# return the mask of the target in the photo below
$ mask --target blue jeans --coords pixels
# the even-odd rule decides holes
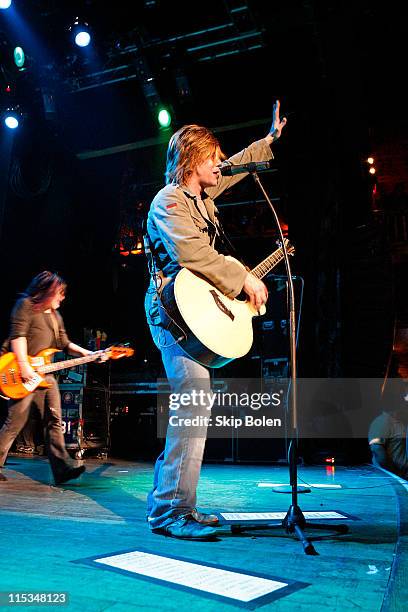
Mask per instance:
[[[205,425],[195,428],[179,426],[172,426],[169,422],[167,432],[165,448],[157,460],[155,466],[153,488],[148,496],[147,507],[149,525],[151,529],[161,528],[171,523],[180,515],[191,512],[196,504],[196,490],[201,468],[206,438],[207,429]],[[154,342],[161,352],[163,363],[172,393],[190,393],[193,389],[208,393],[211,391],[209,370],[189,357],[176,343],[168,331],[159,326],[151,325],[150,329]],[[189,405],[179,405],[176,412],[170,410],[170,414],[177,414],[178,420],[197,416],[210,417],[210,412],[205,405]]]

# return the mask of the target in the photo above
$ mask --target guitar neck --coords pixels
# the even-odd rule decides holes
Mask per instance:
[[[57,363],[48,364],[37,368],[37,371],[44,374],[64,369],[68,369],[79,365],[93,361],[99,358],[105,351],[101,350],[79,358],[70,359],[56,362]]]
[[[284,257],[282,248],[277,249],[277,250],[251,270],[251,273],[259,279],[261,279],[273,269],[279,262],[283,260]]]

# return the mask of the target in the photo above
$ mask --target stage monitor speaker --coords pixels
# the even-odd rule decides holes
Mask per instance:
[[[206,442],[204,457],[204,463],[234,463],[236,460],[236,454],[235,441],[232,436],[229,438],[208,438]]]
[[[287,444],[285,438],[263,438],[257,439],[241,438],[238,436],[236,443],[236,461],[240,463],[274,463],[282,464],[287,462]]]

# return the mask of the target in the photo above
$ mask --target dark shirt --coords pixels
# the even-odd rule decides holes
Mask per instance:
[[[386,412],[382,412],[371,424],[369,430],[369,442],[376,441],[370,445],[375,458],[377,445],[384,448],[385,456],[382,461],[378,461],[381,465],[407,479],[408,473],[407,438],[406,425]],[[386,465],[383,465],[385,459]]]
[[[70,342],[64,327],[63,319],[57,311],[53,311],[58,327],[58,340],[56,337],[54,329],[52,314],[34,310],[32,300],[27,297],[23,297],[16,302],[11,314],[9,341],[24,336],[27,340],[27,351],[29,355],[34,356],[40,351],[47,348],[57,348],[63,351]]]

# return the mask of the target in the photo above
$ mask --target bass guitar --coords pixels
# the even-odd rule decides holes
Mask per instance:
[[[28,360],[36,375],[28,381],[23,381],[21,377],[19,365],[14,352],[9,352],[0,357],[0,391],[2,395],[9,399],[20,399],[25,397],[39,387],[44,388],[51,387],[45,377],[46,374],[88,363],[102,358],[117,359],[124,357],[129,357],[134,354],[134,350],[128,347],[114,346],[102,350],[96,351],[82,357],[70,359],[62,361],[52,362],[52,356],[60,350],[53,348],[44,349],[35,356],[29,356]]]

